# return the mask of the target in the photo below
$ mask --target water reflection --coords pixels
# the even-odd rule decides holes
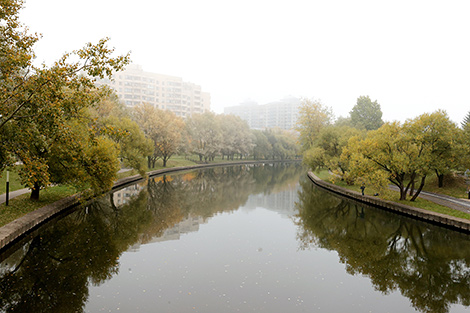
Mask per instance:
[[[166,230],[185,220],[196,218],[203,221],[220,212],[235,210],[248,201],[249,194],[268,193],[291,187],[297,183],[303,169],[298,165],[285,166],[279,165],[238,166],[210,169],[186,173],[182,175],[166,176],[150,179],[146,184],[134,186],[96,200],[83,209],[73,213],[47,228],[25,245],[13,253],[0,264],[0,311],[5,312],[82,312],[89,295],[89,285],[97,286],[108,280],[119,271],[119,256],[125,251],[162,236]]]
[[[341,261],[346,265],[346,270],[352,275],[360,274],[369,277],[375,288],[385,294],[397,291],[411,300],[412,305],[418,310],[424,312],[448,312],[452,304],[470,305],[470,253],[469,236],[372,208],[365,208],[350,201],[344,200],[316,188],[308,181],[304,181],[299,193],[297,225],[299,226],[298,237],[301,249],[321,248],[337,251]]]

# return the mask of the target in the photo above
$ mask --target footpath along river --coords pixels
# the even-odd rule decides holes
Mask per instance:
[[[306,170],[298,164],[275,164],[271,165],[243,165],[197,170],[156,177],[106,195],[87,204],[64,217],[51,221],[24,244],[16,246],[0,255],[0,312],[362,312],[467,312],[470,304],[470,239],[468,235],[346,200],[318,188],[306,177]]]

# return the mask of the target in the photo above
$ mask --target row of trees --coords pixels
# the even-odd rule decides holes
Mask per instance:
[[[105,105],[99,109],[98,120],[102,122],[103,128],[110,129],[114,132],[124,132],[126,145],[121,151],[120,157],[126,165],[144,171],[149,168],[155,168],[157,160],[162,160],[163,166],[167,165],[168,160],[175,154],[196,156],[196,161],[203,162],[213,161],[216,156],[221,156],[223,160],[245,159],[251,157],[255,159],[278,159],[282,160],[294,158],[298,153],[297,139],[295,133],[279,129],[263,130],[251,130],[246,122],[239,117],[232,115],[219,115],[209,112],[201,114],[194,114],[186,119],[177,116],[171,111],[158,109],[151,105],[143,103],[133,108],[126,108],[115,98],[106,100]]]
[[[413,202],[424,187],[427,177],[433,173],[438,177],[439,187],[443,186],[445,176],[453,171],[461,171],[470,166],[468,141],[470,128],[467,121],[461,129],[449,118],[446,112],[441,110],[431,113],[425,113],[413,119],[408,119],[405,123],[393,122],[384,123],[381,118],[382,113],[376,101],[372,102],[369,97],[359,97],[357,103],[350,113],[350,117],[339,119],[333,124],[331,110],[319,102],[307,101],[302,105],[299,123],[300,135],[305,162],[313,169],[324,167],[329,169],[337,176],[349,183],[369,184],[384,189],[391,183],[400,189],[400,200],[405,200],[409,194]]]
[[[74,185],[93,194],[101,193],[110,189],[122,162],[127,166],[137,169],[143,174],[147,169],[155,167],[155,161],[162,158],[164,167],[169,158],[176,153],[194,153],[203,161],[213,160],[217,154],[232,159],[236,156],[245,158],[253,154],[258,158],[288,158],[297,155],[292,134],[281,131],[252,132],[244,122],[233,116],[217,116],[211,113],[196,115],[184,121],[173,114],[144,104],[132,110],[125,110],[111,90],[104,86],[96,87],[96,80],[111,76],[112,72],[121,70],[129,61],[129,55],[113,57],[113,49],[108,47],[108,39],[101,40],[96,44],[87,44],[84,48],[66,54],[51,66],[43,65],[39,67],[33,65],[34,53],[33,47],[39,37],[35,34],[31,35],[18,19],[18,14],[23,5],[23,0],[5,0],[0,9],[0,172],[19,160],[23,165],[19,174],[24,185],[32,188],[31,199],[38,199],[40,190],[48,185],[61,183]]]

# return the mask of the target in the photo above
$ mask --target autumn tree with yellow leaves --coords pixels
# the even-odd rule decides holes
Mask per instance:
[[[38,39],[38,35],[29,35],[24,27],[18,20],[18,13],[23,5],[23,0],[8,0],[2,2],[0,9],[0,31],[2,39],[0,43],[0,138],[0,167],[3,168],[13,161],[12,156],[17,158],[24,164],[20,174],[23,183],[32,189],[31,199],[39,199],[39,190],[53,183],[64,183],[73,184],[94,193],[100,193],[110,189],[114,180],[119,164],[117,157],[117,148],[112,140],[94,128],[88,110],[98,105],[102,99],[110,93],[108,89],[95,87],[96,79],[111,75],[113,71],[119,70],[129,62],[129,55],[112,57],[113,49],[108,47],[108,39],[101,40],[96,44],[87,44],[84,48],[65,54],[50,67],[44,65],[37,67],[32,64],[34,56],[33,45]]]

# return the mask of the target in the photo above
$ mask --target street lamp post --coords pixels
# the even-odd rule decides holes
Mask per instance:
[[[9,172],[7,169],[6,182],[6,206],[10,205],[9,204]]]

